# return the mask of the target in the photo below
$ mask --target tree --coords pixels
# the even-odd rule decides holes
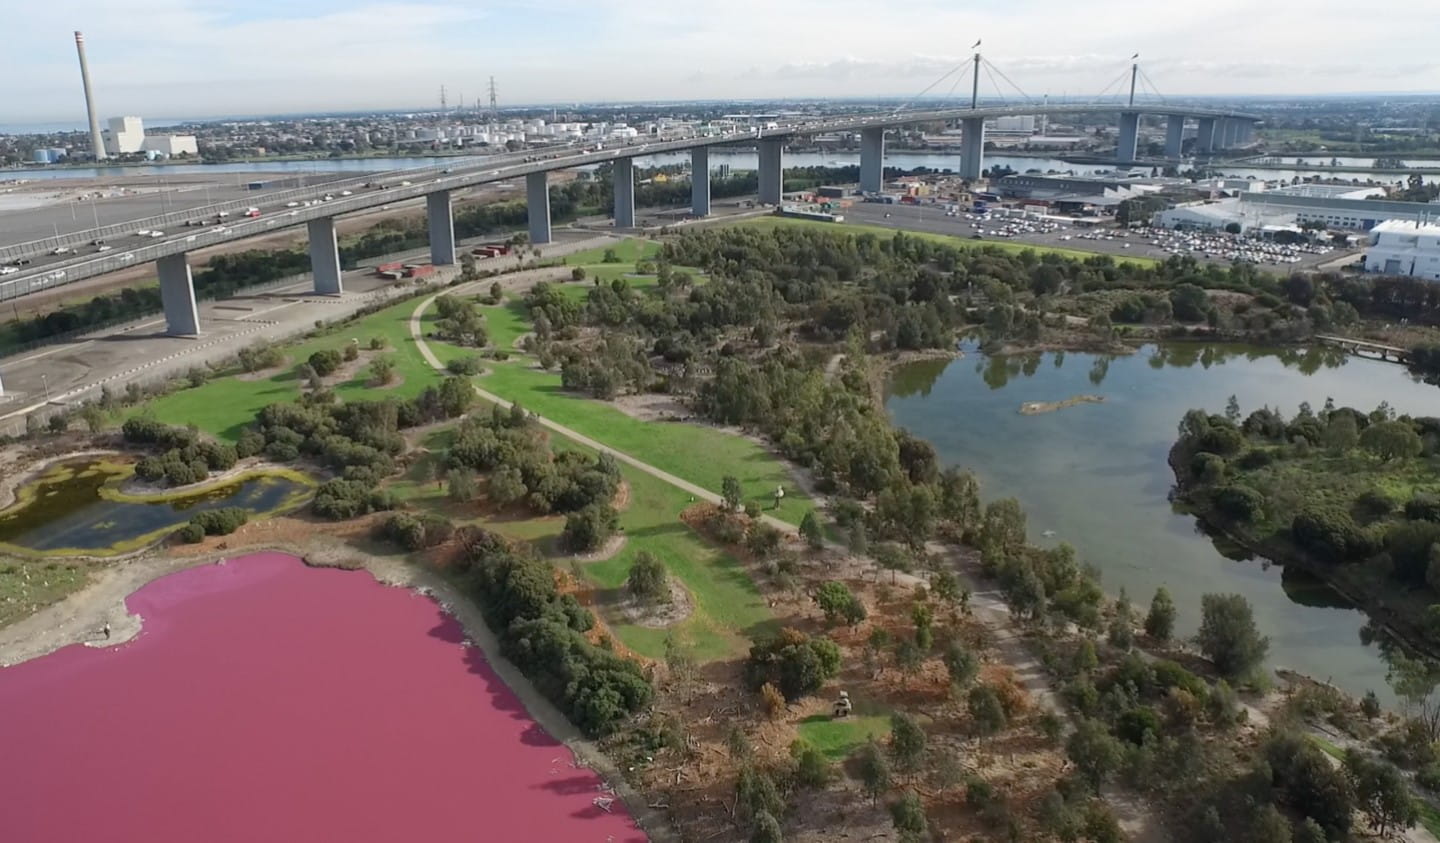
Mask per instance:
[[[879,745],[872,739],[860,750],[858,768],[863,789],[872,800],[872,804],[878,802],[879,797],[889,790],[891,782],[891,774],[889,765]]]
[[[1390,656],[1387,680],[1392,689],[1402,702],[1404,713],[1422,725],[1431,742],[1440,740],[1440,696],[1435,692],[1440,681],[1440,665],[1422,656],[1411,658],[1399,647]]]
[[[1386,461],[1411,458],[1419,455],[1423,449],[1423,443],[1420,437],[1408,423],[1400,421],[1381,421],[1370,425],[1360,434],[1359,441],[1360,446]]]
[[[1258,632],[1254,621],[1252,607],[1246,598],[1238,594],[1207,594],[1202,596],[1202,620],[1196,641],[1203,654],[1212,661],[1221,672],[1231,677],[1241,677],[1258,668],[1268,652],[1269,640]]]
[[[811,549],[819,549],[823,546],[824,540],[823,532],[814,511],[810,510],[805,514],[799,526],[799,531]]]
[[[791,744],[791,754],[796,762],[796,778],[803,786],[815,788],[822,787],[830,780],[832,773],[831,766],[820,749],[802,740],[797,740]]]
[[[739,479],[733,476],[727,475],[722,480],[722,497],[725,508],[731,511],[739,511],[743,500],[743,491]]]
[[[753,829],[750,839],[750,843],[783,843],[783,831],[777,819],[767,811],[761,810],[753,819]],[[576,272],[583,270],[577,267]]]
[[[568,515],[560,537],[561,546],[573,553],[581,553],[595,550],[603,546],[618,526],[618,514],[609,504],[595,503]]]
[[[861,600],[845,585],[837,581],[831,581],[822,584],[816,591],[815,600],[829,622],[834,623],[842,620],[853,627],[867,616],[867,612]]]
[[[742,767],[736,783],[736,813],[743,820],[755,825],[762,814],[767,813],[774,817],[784,813],[784,802],[774,781],[769,775],[747,763]]]
[[[1313,818],[1307,817],[1297,828],[1292,837],[1292,843],[1328,843],[1329,839],[1324,830]]]
[[[902,638],[895,643],[895,655],[896,665],[903,675],[908,678],[918,671],[924,661],[924,653],[912,639]]]
[[[627,577],[626,585],[629,592],[643,602],[654,604],[670,603],[671,597],[666,568],[657,557],[647,551],[641,551],[636,558]]]
[[[393,382],[395,378],[395,363],[390,357],[380,356],[371,361],[370,367],[371,383],[380,386],[387,385]]]
[[[897,768],[906,772],[912,772],[918,768],[924,757],[926,742],[926,735],[922,727],[910,716],[902,712],[896,712],[891,715],[891,742],[890,751]]]
[[[1078,725],[1067,741],[1066,746],[1067,757],[1075,764],[1078,772],[1095,793],[1099,793],[1105,781],[1117,770],[1124,756],[1118,741],[1112,737],[1100,722],[1086,717]]]
[[[858,520],[850,526],[847,536],[847,547],[850,552],[857,555],[864,555],[868,550],[868,540],[864,523]]]
[[[1157,588],[1144,623],[1145,633],[1160,642],[1167,642],[1173,634],[1177,613],[1175,605],[1167,589],[1162,586]]]
[[[907,789],[898,801],[892,805],[890,809],[894,825],[902,841],[919,841],[925,839],[928,827],[922,802],[914,790]]]
[[[1133,622],[1132,611],[1123,587],[1115,605],[1108,632],[1108,640],[1111,645],[1123,651],[1128,651],[1133,644]]]
[[[993,736],[1004,730],[1008,724],[1004,706],[997,693],[990,685],[980,684],[971,688],[967,697],[967,707],[975,733],[982,739]]]
[[[978,675],[979,663],[973,651],[966,647],[960,642],[952,638],[945,646],[942,656],[943,661],[947,669],[950,681],[952,687],[964,688]]]
[[[98,404],[88,403],[82,408],[81,415],[90,433],[98,433],[104,428],[105,420],[105,412]]]
[[[477,493],[477,486],[475,473],[466,468],[452,468],[445,474],[448,487],[448,496],[452,501],[461,502],[470,502],[476,499]]]
[[[341,352],[333,349],[327,349],[313,352],[306,362],[317,376],[324,377],[330,375],[343,363]]]
[[[487,489],[489,500],[501,507],[508,506],[524,499],[528,492],[520,469],[512,466],[504,466],[495,470],[490,476]]]
[[[990,502],[986,508],[982,523],[979,543],[983,562],[988,571],[993,572],[997,566],[1014,555],[1026,542],[1026,517],[1017,500],[1012,497]]]
[[[1418,819],[1418,808],[1405,778],[1393,764],[1371,756],[1362,750],[1351,750],[1346,753],[1343,766],[1354,790],[1360,807],[1379,834],[1384,837],[1391,828],[1411,828]]]

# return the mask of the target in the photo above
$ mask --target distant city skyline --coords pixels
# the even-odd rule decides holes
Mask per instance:
[[[85,32],[101,118],[130,114],[175,120],[228,116],[436,108],[442,83],[450,105],[483,101],[489,76],[495,75],[501,104],[562,105],[575,102],[912,96],[963,61],[978,38],[987,57],[1031,96],[1092,97],[1116,79],[1137,49],[1147,76],[1165,96],[1298,95],[1440,91],[1440,60],[1431,47],[1440,34],[1440,4],[1430,0],[1378,0],[1362,10],[1340,0],[1313,0],[1293,9],[1222,0],[1192,7],[1138,5],[1132,0],[980,0],[968,3],[914,0],[902,10],[857,0],[770,2],[736,0],[721,7],[686,2],[663,4],[633,0],[514,0],[478,9],[452,0],[368,2],[260,0],[235,5],[212,0],[68,0],[63,4],[18,4],[6,12],[7,49],[0,59],[0,119],[9,124],[84,124],[84,105],[71,32]],[[982,92],[994,93],[996,83],[1017,100],[1005,80],[982,75]],[[931,95],[951,92],[953,76],[933,88]]]

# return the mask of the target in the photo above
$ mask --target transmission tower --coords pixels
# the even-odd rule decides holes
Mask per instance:
[[[488,89],[489,97],[489,110],[492,116],[498,116],[497,93],[495,79],[492,75],[489,79],[489,85]]]

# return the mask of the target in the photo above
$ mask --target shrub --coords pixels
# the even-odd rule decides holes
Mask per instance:
[[[1404,509],[1406,519],[1413,520],[1425,520],[1435,522],[1440,522],[1440,496],[1421,493],[1417,493],[1412,499],[1406,502]],[[1386,498],[1387,504],[1390,499]],[[1389,513],[1389,508],[1385,514]]]
[[[746,665],[746,675],[751,685],[756,688],[773,681],[787,700],[794,700],[818,690],[824,682],[838,673],[840,666],[840,650],[833,642],[823,638],[812,638],[797,630],[785,627],[775,638],[753,644]]]
[[[333,349],[327,349],[314,352],[306,361],[315,374],[324,377],[334,373],[340,366],[342,362],[342,356],[340,352]]]
[[[1314,506],[1302,510],[1292,519],[1291,533],[1296,543],[1325,561],[1336,562],[1353,561],[1367,557],[1375,551],[1375,543],[1369,533],[1359,526],[1347,512],[1334,507]]]
[[[480,374],[483,370],[480,357],[475,356],[467,356],[450,360],[446,364],[446,369],[450,374],[460,376],[472,376]]]
[[[198,526],[205,535],[227,535],[233,532],[248,521],[249,514],[247,510],[236,507],[226,507],[197,513],[188,524]]]
[[[1264,513],[1264,497],[1256,490],[1247,486],[1235,484],[1228,484],[1215,488],[1212,492],[1212,498],[1217,508],[1226,515],[1239,521],[1252,522]]]
[[[178,540],[185,543],[197,543],[203,540],[205,533],[203,526],[192,521],[183,525],[177,530],[175,534]]]
[[[843,621],[852,626],[858,623],[866,617],[867,613],[862,601],[842,583],[835,581],[823,583],[816,591],[815,601],[825,615],[826,619],[832,623]]]
[[[629,592],[637,598],[648,603],[670,603],[671,595],[666,568],[655,556],[646,551],[641,551],[637,556],[627,577],[626,585]]]
[[[1390,515],[1395,510],[1395,502],[1383,490],[1373,489],[1360,494],[1356,499],[1355,508],[1361,515],[1372,520],[1383,518]],[[1409,515],[1411,505],[1407,504],[1407,517],[1418,517]]]
[[[618,527],[619,523],[618,513],[608,504],[596,503],[568,515],[560,539],[561,544],[568,552],[581,553],[596,550],[604,544]]]

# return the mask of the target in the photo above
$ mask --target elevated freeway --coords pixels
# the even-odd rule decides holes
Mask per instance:
[[[985,120],[999,117],[1036,114],[1063,115],[1119,114],[1118,162],[1134,161],[1142,113],[1167,119],[1166,154],[1178,159],[1188,120],[1196,122],[1198,147],[1205,152],[1246,142],[1258,117],[1236,111],[1150,104],[1026,105],[861,113],[710,135],[662,136],[601,148],[563,146],[488,157],[478,162],[444,164],[340,180],[314,186],[280,191],[34,241],[0,246],[0,302],[148,262],[156,262],[169,334],[193,337],[201,332],[187,252],[302,225],[307,228],[315,294],[338,295],[343,292],[334,218],[425,197],[432,263],[442,267],[457,262],[451,202],[453,192],[493,182],[525,179],[531,243],[542,245],[551,241],[548,172],[603,163],[613,163],[616,229],[632,228],[635,223],[633,159],[640,156],[689,151],[692,165],[692,214],[703,217],[710,213],[708,151],[713,146],[739,144],[759,146],[759,201],[768,204],[781,203],[784,147],[793,138],[822,133],[857,132],[861,135],[861,190],[880,191],[886,130],[919,123],[959,123],[962,128],[961,176],[976,180],[983,169]]]

